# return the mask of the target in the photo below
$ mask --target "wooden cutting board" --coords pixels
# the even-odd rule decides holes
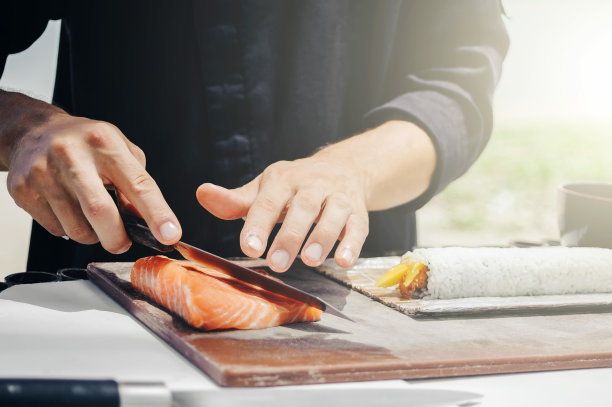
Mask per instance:
[[[135,291],[129,282],[130,263],[93,263],[87,268],[91,280],[145,325],[222,386],[261,386],[394,379],[406,379],[612,366],[612,307],[567,312],[539,310],[519,313],[471,315],[419,318],[403,314],[344,286],[302,265],[297,265],[280,277],[288,283],[321,297],[354,319],[354,323],[325,313],[318,323],[298,323],[285,326],[251,331],[234,330],[207,332],[191,328],[180,319]]]

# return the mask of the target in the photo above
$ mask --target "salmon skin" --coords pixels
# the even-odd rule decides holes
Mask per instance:
[[[131,282],[135,289],[182,317],[192,327],[208,330],[231,329],[258,329],[276,326],[294,322],[319,321],[322,311],[299,301],[274,293],[236,279],[217,268],[211,268],[186,261],[171,259],[165,256],[160,255],[142,258],[136,261],[131,271]]]

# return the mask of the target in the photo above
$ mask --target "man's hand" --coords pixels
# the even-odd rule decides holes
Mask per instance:
[[[145,157],[143,152],[123,135],[119,129],[109,123],[71,116],[60,109],[13,93],[10,116],[0,130],[0,166],[9,170],[7,182],[9,192],[18,206],[24,209],[39,223],[52,234],[58,236],[67,235],[75,241],[86,244],[100,242],[105,249],[113,253],[123,253],[132,245],[125,232],[116,206],[106,188],[112,186],[120,192],[120,199],[132,203],[141,214],[158,240],[165,244],[172,244],[179,240],[181,233],[178,221],[164,199],[157,185],[145,169]],[[3,115],[6,119],[9,112],[4,109]],[[0,96],[7,96],[5,91]]]
[[[230,190],[211,184],[202,184],[197,191],[197,199],[203,207],[221,219],[246,218],[239,242],[243,251],[249,257],[259,257],[264,253],[272,229],[277,222],[283,223],[270,247],[267,258],[269,266],[279,273],[288,269],[302,247],[301,260],[309,266],[319,266],[331,251],[336,241],[340,241],[334,256],[336,263],[344,268],[352,265],[358,257],[368,232],[368,210],[380,210],[406,202],[419,196],[428,186],[435,167],[435,151],[430,139],[424,131],[409,122],[389,122],[375,129],[323,149],[310,157],[289,162],[283,161],[272,164],[251,182],[237,189]]]
[[[210,212],[223,219],[234,219],[246,217],[240,240],[243,252],[250,257],[260,257],[265,250],[268,238],[275,224],[282,221],[282,225],[269,251],[268,262],[273,270],[280,272],[286,271],[297,255],[312,226],[316,224],[302,251],[302,261],[311,266],[319,266],[329,253],[337,240],[342,240],[336,252],[336,261],[341,265],[347,267],[352,264],[359,252],[368,233],[368,216],[359,176],[351,176],[353,169],[348,163],[321,158],[311,157],[291,162],[277,162],[268,167],[262,174],[241,188],[230,190],[210,184],[203,184],[197,191],[198,200]]]

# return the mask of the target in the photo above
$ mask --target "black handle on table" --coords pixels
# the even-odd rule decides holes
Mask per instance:
[[[95,407],[120,407],[120,399],[118,383],[112,380],[74,380],[52,379],[0,379],[0,406],[23,407],[53,406],[58,407],[70,407],[86,406]]]

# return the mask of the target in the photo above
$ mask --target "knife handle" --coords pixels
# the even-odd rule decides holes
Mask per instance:
[[[120,400],[118,383],[112,380],[74,380],[52,379],[19,379],[0,379],[0,406],[28,407],[51,406],[59,407],[80,406],[103,407],[120,407]]]
[[[170,252],[174,250],[174,246],[168,245],[164,245],[155,238],[143,219],[131,213],[121,210],[120,211],[120,215],[124,225],[125,230],[129,238],[134,242],[164,253]]]
[[[114,191],[111,195],[119,211],[120,216],[123,222],[126,233],[131,241],[164,253],[170,252],[174,250],[173,246],[164,245],[155,238],[139,212],[132,204],[126,204],[119,198],[118,194],[119,192],[114,185],[104,185],[109,192]]]
[[[152,407],[170,407],[172,403],[172,397],[168,388],[162,383],[133,383],[119,383],[113,380],[88,380],[54,379],[9,378],[0,380],[0,406],[23,407],[127,407],[143,406]]]

